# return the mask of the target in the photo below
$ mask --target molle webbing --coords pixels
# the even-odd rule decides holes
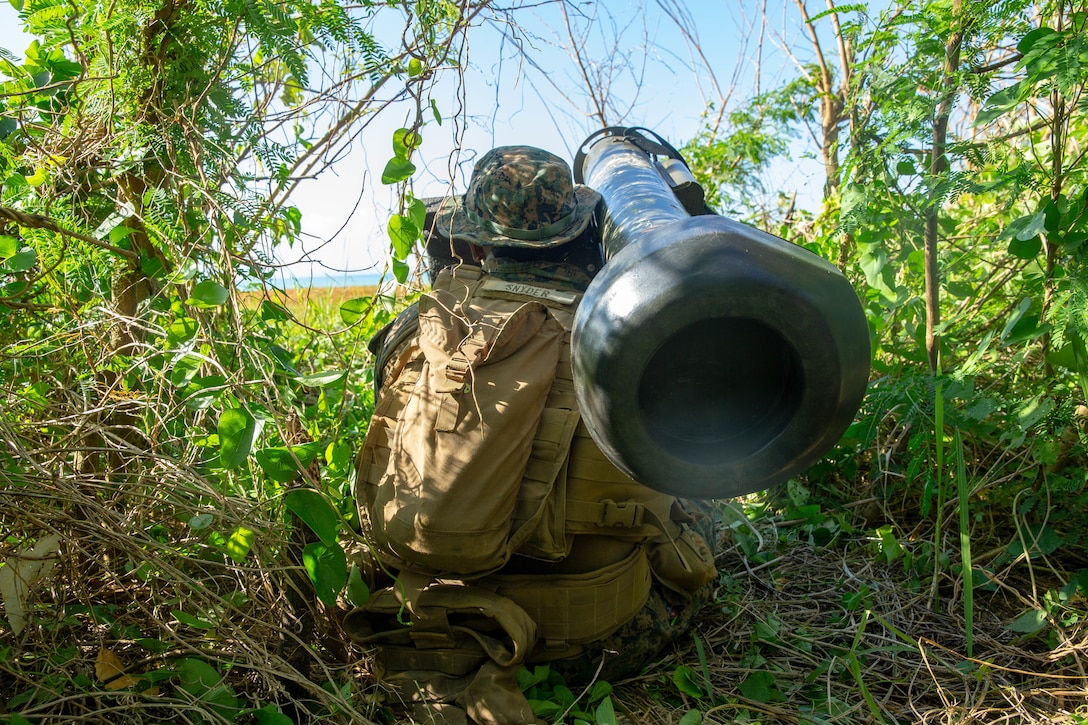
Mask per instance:
[[[484,586],[496,587],[496,593],[515,602],[536,622],[538,635],[545,650],[562,650],[567,645],[587,644],[606,637],[632,618],[642,607],[650,591],[651,573],[644,545],[638,545],[621,561],[585,574],[530,574],[508,575],[498,574],[488,577]]]
[[[418,648],[410,643],[399,644],[384,643],[380,650],[380,663],[383,670],[390,672],[435,671],[451,676],[463,677],[474,673],[488,658],[475,644],[475,640],[465,636],[463,650],[455,647],[437,648]]]
[[[523,661],[537,636],[537,625],[516,603],[487,589],[455,583],[432,582],[416,592],[402,592],[395,586],[375,592],[363,609],[355,610],[345,618],[344,626],[356,640],[365,643],[393,642],[399,644],[413,643],[419,649],[448,649],[472,640],[489,658],[501,665],[517,664]],[[387,629],[375,628],[375,619],[354,614],[362,611],[386,617],[390,625],[396,625],[397,618],[407,614],[411,617],[412,627],[391,626]]]
[[[618,469],[607,459],[593,440],[584,423],[580,422],[572,441],[566,478],[567,494],[566,527],[569,534],[607,534],[613,537],[632,540],[654,539],[664,533],[674,537],[679,530],[670,518],[674,497],[653,490],[636,482]]]

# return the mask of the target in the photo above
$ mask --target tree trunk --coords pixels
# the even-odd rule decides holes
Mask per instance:
[[[942,73],[941,96],[935,113],[929,173],[931,186],[929,200],[925,214],[924,249],[926,323],[926,336],[925,341],[930,372],[936,374],[939,369],[939,353],[940,339],[937,329],[940,323],[939,293],[940,277],[938,253],[940,195],[938,188],[941,178],[948,168],[946,148],[949,119],[957,88],[956,76],[960,62],[960,53],[964,32],[962,10],[962,0],[953,0],[953,28],[945,47],[946,52]]]

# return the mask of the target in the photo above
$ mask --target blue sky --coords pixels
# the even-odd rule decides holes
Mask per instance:
[[[691,0],[687,3],[662,0],[641,3],[612,0],[598,3],[567,4],[577,28],[590,24],[577,13],[596,13],[598,22],[581,41],[586,56],[600,63],[613,62],[614,94],[626,115],[610,121],[648,127],[678,145],[695,135],[707,102],[724,94],[714,86],[711,70],[721,88],[735,84],[731,104],[750,96],[758,81],[765,89],[796,73],[790,60],[780,49],[784,38],[795,37],[799,29],[791,3],[769,7],[762,46],[745,28],[760,20],[760,4],[751,0]],[[514,17],[538,67],[522,66],[508,26],[491,22],[471,31],[464,80],[464,124],[431,123],[423,129],[424,142],[414,183],[417,196],[441,195],[451,186],[461,193],[474,158],[495,145],[530,143],[572,160],[578,144],[600,125],[589,114],[580,69],[560,46],[567,41],[563,17],[555,3],[543,3]],[[386,255],[385,225],[391,205],[391,191],[376,181],[391,152],[391,132],[406,121],[410,108],[390,108],[357,139],[350,152],[315,180],[302,183],[292,200],[303,211],[304,242],[301,249],[280,250],[281,261],[305,260],[291,267],[303,282],[308,276],[341,275],[346,271],[380,271]],[[803,159],[800,147],[792,160],[775,165],[771,187],[798,192],[799,203],[810,207],[818,202],[822,180],[817,163]],[[8,3],[0,3],[0,45],[20,55],[28,40],[18,32],[18,15]],[[451,117],[458,106],[456,77],[451,71],[437,83],[432,93],[443,116]],[[665,12],[686,12],[705,58],[700,57]],[[796,52],[802,54],[809,46],[798,42]]]

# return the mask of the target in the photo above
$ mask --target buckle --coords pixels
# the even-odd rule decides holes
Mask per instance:
[[[456,383],[464,383],[470,367],[468,360],[462,357],[454,357],[447,362],[445,374],[447,379]]]
[[[601,522],[597,524],[604,527],[619,528],[633,528],[641,526],[643,522],[645,507],[637,502],[617,502],[611,499],[605,499],[600,502],[605,507]]]

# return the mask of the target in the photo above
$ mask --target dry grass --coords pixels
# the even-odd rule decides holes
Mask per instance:
[[[331,287],[302,289],[298,288],[286,291],[284,304],[293,311],[300,310],[317,305],[333,305],[338,306],[343,302],[351,299],[371,297],[378,292],[378,288],[374,286],[355,286],[353,287]]]
[[[299,320],[305,322],[318,314],[322,314],[330,308],[338,308],[344,301],[360,298],[371,298],[378,293],[378,286],[350,286],[348,287],[329,287],[295,288],[284,290],[255,291],[243,293],[243,303],[247,306],[255,306],[265,299],[271,300],[285,307]]]
[[[935,598],[930,596],[930,578],[920,580],[905,572],[901,561],[883,563],[875,560],[862,541],[844,541],[827,549],[794,539],[775,544],[776,558],[755,568],[736,546],[727,544],[717,562],[727,584],[720,589],[718,608],[708,607],[694,635],[702,639],[715,700],[689,701],[685,705],[703,711],[704,723],[732,723],[742,711],[764,723],[1047,723],[1084,721],[1073,714],[1088,712],[1088,679],[1084,669],[1088,643],[1083,625],[1064,631],[1065,644],[1052,652],[1042,637],[1019,639],[1006,625],[1025,609],[1022,593],[1032,590],[1022,569],[1010,572],[996,594],[976,594],[973,659],[965,655],[965,629],[958,577],[939,575]],[[702,672],[695,644],[686,643],[639,680],[621,684],[618,695],[634,723],[674,723],[683,711],[658,695],[670,689],[666,680],[679,663]],[[755,672],[772,672],[776,694],[763,703],[746,697],[742,683]],[[844,596],[868,591],[851,610],[844,606]],[[769,542],[781,533],[768,523],[762,533]],[[1037,586],[1046,575],[1037,571]]]
[[[57,533],[63,542],[50,576],[38,582],[29,601],[31,624],[17,637],[6,627],[0,628],[0,701],[33,723],[229,722],[222,713],[234,698],[270,704],[300,722],[320,713],[338,712],[343,722],[369,722],[368,700],[323,687],[324,682],[351,680],[364,665],[342,645],[335,618],[315,604],[298,559],[298,550],[284,525],[265,518],[251,499],[211,488],[195,469],[173,460],[135,457],[130,463],[131,475],[120,469],[105,477],[71,470],[62,460],[64,451],[22,450],[16,454],[40,462],[34,474],[3,481],[0,523],[7,533],[34,538]],[[213,696],[184,688],[184,663],[193,659],[208,664],[224,676],[221,691]],[[117,691],[95,665],[108,649],[137,683]],[[238,562],[223,554],[220,537],[229,537],[242,526],[253,532],[252,547]],[[201,515],[209,517],[207,528],[196,529],[189,522]],[[10,545],[2,551],[10,565],[19,557]],[[16,440],[5,424],[0,429],[4,442]]]
[[[283,525],[261,519],[244,499],[206,488],[198,474],[173,462],[151,460],[139,478],[100,478],[50,469],[44,451],[26,451],[44,462],[32,479],[5,482],[4,507],[7,530],[61,533],[64,542],[57,568],[35,597],[37,621],[19,637],[4,634],[5,659],[0,667],[0,697],[34,694],[12,709],[37,722],[223,721],[206,698],[194,698],[172,680],[142,694],[112,691],[95,673],[95,662],[105,648],[118,655],[129,673],[141,677],[169,671],[187,657],[213,663],[236,696],[273,705],[299,723],[319,714],[328,722],[381,723],[380,712],[401,720],[369,677],[365,653],[347,645],[337,622],[343,611],[328,611],[312,604]],[[716,603],[705,610],[694,633],[705,651],[705,671],[693,638],[681,642],[634,680],[615,684],[614,701],[633,723],[676,723],[687,709],[701,710],[704,723],[1031,723],[1084,722],[1074,714],[1088,708],[1088,679],[1084,672],[1088,640],[1081,624],[1064,629],[1059,647],[1052,649],[1043,637],[1020,639],[1006,626],[1058,572],[1026,570],[1026,561],[1005,571],[998,592],[976,597],[974,659],[967,659],[959,578],[944,572],[935,583],[906,573],[901,561],[883,563],[863,538],[843,538],[825,547],[786,537],[798,532],[765,519],[753,526],[773,559],[757,565],[726,535],[718,561],[722,577]],[[214,528],[227,534],[240,524],[255,530],[254,548],[243,561],[231,561],[188,525],[194,515],[215,513]],[[698,700],[680,695],[671,678],[681,663],[710,681],[711,695]],[[775,695],[753,698],[743,684],[756,672],[772,673]],[[178,621],[177,610],[206,619],[215,626],[201,630]],[[162,652],[149,650],[141,637],[160,641]],[[857,605],[843,604],[858,593]]]

